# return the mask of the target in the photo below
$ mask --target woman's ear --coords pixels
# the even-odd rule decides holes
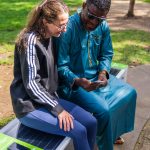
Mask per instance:
[[[44,27],[47,23],[46,19],[42,19],[44,25]]]

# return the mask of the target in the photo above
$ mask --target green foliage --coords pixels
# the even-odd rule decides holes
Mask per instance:
[[[150,63],[150,43],[149,45],[150,37],[150,33],[144,32],[145,31],[131,30],[126,30],[122,31],[112,31],[112,36],[113,44],[115,51],[113,52],[115,52],[113,61],[116,62],[118,62],[126,64],[146,64]]]
[[[145,2],[150,3],[150,0],[139,0]]]
[[[150,0],[144,0],[144,2],[146,2],[150,3]]]
[[[16,117],[13,115],[11,115],[11,116],[0,119],[0,129],[4,126],[10,121]]]
[[[64,0],[64,1],[67,5],[68,6],[70,11],[70,15],[74,13],[75,11],[76,13],[77,8],[82,6],[83,1],[81,0]]]

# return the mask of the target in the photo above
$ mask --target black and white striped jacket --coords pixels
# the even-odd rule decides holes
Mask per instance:
[[[56,116],[61,112],[64,111],[62,107],[59,103],[56,91],[57,89],[58,78],[56,64],[54,58],[54,53],[52,44],[51,39],[47,39],[47,47],[44,42],[45,41],[39,41],[35,34],[33,33],[29,33],[24,35],[24,38],[26,39],[28,45],[21,49],[19,49],[20,47],[16,44],[15,48],[14,57],[14,79],[10,87],[10,92],[14,111],[17,117],[22,117],[28,113],[38,108],[43,106],[49,110],[50,112]]]

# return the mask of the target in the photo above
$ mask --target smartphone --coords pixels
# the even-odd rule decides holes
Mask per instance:
[[[97,81],[93,81],[93,83],[104,83],[104,81],[98,80]]]
[[[15,143],[13,143],[6,149],[9,150],[30,150],[30,149],[24,146],[14,142]]]

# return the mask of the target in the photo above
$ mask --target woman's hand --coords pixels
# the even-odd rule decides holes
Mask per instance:
[[[67,112],[68,111],[63,110],[58,116],[60,129],[64,129],[64,131],[69,131],[74,128],[73,122],[73,118],[74,119],[72,115]]]

